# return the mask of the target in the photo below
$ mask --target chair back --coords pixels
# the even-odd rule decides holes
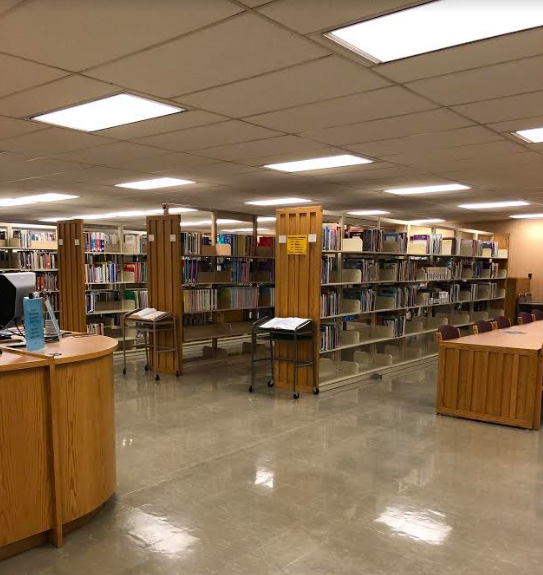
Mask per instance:
[[[539,321],[543,320],[543,311],[539,309],[533,309],[531,313],[533,317],[534,321]]]
[[[517,321],[518,325],[523,325],[528,324],[533,322],[533,318],[531,314],[527,312],[519,312],[517,317]]]
[[[451,325],[445,324],[440,326],[437,330],[436,334],[436,338],[438,342],[451,340],[460,338],[460,330],[456,327]]]
[[[489,332],[493,330],[493,327],[491,322],[490,321],[482,320],[478,320],[473,324],[472,328],[473,334],[477,334]]]
[[[506,329],[511,327],[511,323],[509,319],[504,316],[499,316],[497,317],[492,319],[491,322],[492,324],[494,329]]]

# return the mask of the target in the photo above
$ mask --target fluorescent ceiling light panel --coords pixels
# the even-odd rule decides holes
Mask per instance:
[[[32,119],[44,123],[90,132],[133,123],[153,118],[165,116],[185,111],[185,109],[129,94],[119,94],[90,102],[33,117]]]
[[[79,198],[79,196],[75,195],[52,193],[45,193],[47,194],[42,194],[27,196],[22,196],[18,198],[10,198],[0,199],[0,207],[10,207],[40,203],[46,203],[67,200]]]
[[[453,191],[469,190],[471,188],[468,186],[456,183],[452,183],[450,184],[432,185],[426,186],[403,188],[393,188],[383,190],[387,193],[398,195],[413,195],[431,193]]]
[[[500,202],[489,202],[483,203],[463,204],[458,206],[459,208],[476,210],[483,209],[501,208],[516,207],[524,206],[529,205],[529,202],[523,201],[504,201]]]
[[[358,211],[354,211],[348,212],[349,215],[360,216],[368,216],[383,215],[390,214],[390,212],[389,211],[379,210],[360,210]]]
[[[515,135],[519,137],[525,141],[531,143],[543,143],[543,128],[535,128],[533,129],[520,130],[513,133]]]
[[[194,181],[175,178],[164,177],[160,178],[151,179],[140,181],[130,182],[114,185],[118,187],[143,190],[157,189],[191,184],[195,183]]]
[[[276,217],[272,216],[266,217],[268,216],[264,216],[260,217],[261,216],[257,217],[257,219],[258,222],[272,222],[276,221]]]
[[[518,219],[539,219],[543,218],[543,213],[535,213],[533,214],[524,214],[512,215],[508,216],[511,218]]]
[[[253,232],[253,228],[236,228],[238,229],[234,229],[222,230],[225,232],[231,233],[242,232],[251,233]],[[270,230],[266,228],[262,228],[258,227],[258,232],[265,231],[270,231]]]
[[[299,172],[317,170],[328,169],[355,165],[372,163],[372,160],[362,157],[348,154],[309,159],[298,161],[264,165],[264,167],[278,171],[289,172]]]
[[[250,205],[265,206],[272,206],[289,205],[306,203],[310,203],[313,201],[309,199],[296,198],[289,197],[285,198],[278,198],[265,200],[251,201],[245,203]]]
[[[430,218],[426,219],[412,220],[407,223],[417,225],[420,224],[441,223],[445,222],[445,220],[444,219],[434,218]]]
[[[514,2],[501,1],[491,2],[487,0],[438,0],[423,5],[399,11],[332,31],[327,36],[331,39],[377,63],[387,62],[515,32],[535,28],[543,25],[543,3],[532,0],[518,0]]]

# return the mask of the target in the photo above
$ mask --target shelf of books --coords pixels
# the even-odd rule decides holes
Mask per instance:
[[[253,322],[260,318],[274,315],[275,267],[275,237],[257,229],[256,218],[251,217],[250,228],[243,228],[244,233],[221,230],[221,219],[213,216],[213,220],[219,226],[213,225],[211,231],[185,231],[181,221],[183,332],[184,345],[211,343],[202,347],[203,359],[223,359],[227,357],[227,350],[219,347],[219,340],[226,345],[225,339],[249,335]],[[243,349],[249,350],[246,344]]]
[[[96,227],[85,225],[83,236],[84,247],[85,305],[87,332],[110,336],[122,343],[122,315],[137,308],[148,308],[147,273],[147,236],[145,231],[126,230],[123,226]],[[128,349],[135,348],[136,332],[127,334],[126,343]]]
[[[437,356],[435,329],[444,323],[459,326],[466,335],[472,322],[503,315],[507,272],[507,251],[488,233],[451,227],[422,227],[383,218],[367,221],[345,216],[324,224],[322,237],[323,245],[321,282],[321,332],[320,388],[324,390],[351,383],[364,376],[431,359]]]
[[[36,285],[37,291],[41,292],[44,298],[49,299],[58,316],[59,310],[58,284],[57,239],[56,228],[52,226],[20,226],[16,224],[0,224],[0,272],[18,272],[31,271],[36,273]]]

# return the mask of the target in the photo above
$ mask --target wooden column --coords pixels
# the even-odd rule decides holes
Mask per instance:
[[[61,222],[57,224],[59,272],[58,273],[59,289],[60,327],[64,330],[80,332],[86,332],[85,293],[83,224],[82,219],[73,221]]]
[[[180,215],[165,215],[147,217],[148,250],[148,285],[149,305],[160,311],[168,311],[174,314],[177,324],[177,342],[179,357],[179,367],[182,371],[182,291],[181,268],[180,221]],[[152,366],[160,372],[176,373],[174,353],[161,353],[158,358],[158,366]],[[173,347],[173,333],[167,332],[159,335],[159,345]]]
[[[320,330],[319,331],[320,317],[321,270],[323,209],[320,205],[302,208],[280,209],[276,211],[276,268],[275,313],[277,317],[292,317],[309,318],[314,321],[316,328],[315,350],[317,361],[315,366],[317,383],[318,383],[318,370]],[[282,236],[297,235],[309,236],[314,234],[316,242],[308,242],[307,255],[288,255],[287,250],[287,243],[282,242]],[[293,371],[292,365],[278,362],[275,367],[275,386],[290,389],[292,385]],[[312,374],[309,368],[301,368],[298,373],[298,387],[300,391],[312,391]],[[280,356],[292,357],[293,346],[278,345],[276,351]],[[309,345],[300,345],[299,359],[308,359],[311,354]]]

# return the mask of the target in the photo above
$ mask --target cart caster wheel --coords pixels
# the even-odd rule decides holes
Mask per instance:
[[[320,391],[319,388],[313,388],[313,394],[315,395],[319,395]]]
[[[293,393],[293,399],[298,399],[299,397],[299,391],[298,393],[297,391]]]
[[[159,374],[155,374],[155,378],[154,376],[155,381],[159,381],[160,380],[160,376]]]
[[[180,375],[180,371],[178,370],[175,375],[177,376],[175,377],[179,377]]]
[[[146,372],[149,371],[149,365],[146,364],[144,367],[144,369]]]
[[[268,381],[268,387],[270,387],[270,388],[274,386],[274,382],[275,381],[272,380]]]
[[[248,389],[249,393],[253,393],[254,389],[253,385],[250,385]]]
[[[125,367],[123,370],[123,375],[126,375],[127,371]]]

